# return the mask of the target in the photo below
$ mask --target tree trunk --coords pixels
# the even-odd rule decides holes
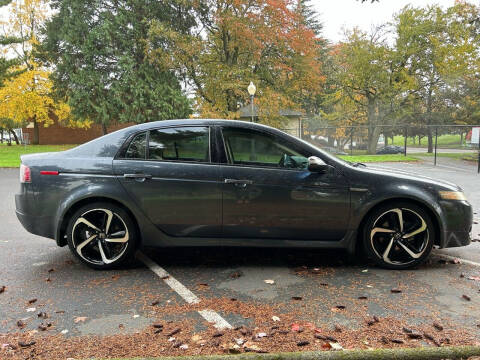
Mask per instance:
[[[384,145],[387,146],[388,146],[388,136],[384,134],[384,140],[385,138]]]
[[[368,144],[367,153],[370,154],[376,154],[376,150],[380,133],[380,128],[376,126],[372,126],[374,127],[369,127],[368,140]]]
[[[34,127],[33,130],[33,139],[32,144],[37,145],[39,144],[39,129],[38,124],[35,118],[33,120]]]
[[[432,100],[433,102],[432,95],[433,91],[431,87],[430,88],[427,97],[427,110],[426,114],[427,126],[428,144],[428,148],[427,152],[429,153],[433,153],[433,140],[431,128],[427,125],[431,125],[432,105]]]
[[[16,144],[19,145],[19,140],[14,130],[13,129],[9,129],[9,130],[14,137]]]
[[[105,124],[103,122],[102,125],[102,134],[105,135],[107,134],[107,128]]]
[[[380,128],[376,126],[376,120],[377,120],[375,99],[371,96],[367,96],[368,100],[368,110],[367,114],[368,122],[368,137],[367,154],[375,154],[378,141],[381,132]]]
[[[2,129],[0,129],[0,143],[2,143],[3,145],[4,139],[4,130]]]
[[[463,141],[464,133],[462,130],[460,134],[461,135],[460,142],[460,146],[463,146]]]

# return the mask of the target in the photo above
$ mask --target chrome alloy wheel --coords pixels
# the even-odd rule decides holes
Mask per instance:
[[[96,265],[111,264],[118,260],[125,252],[128,246],[129,236],[128,229],[124,221],[119,215],[108,209],[100,208],[89,210],[82,214],[75,222],[72,228],[72,241],[74,249],[81,258],[88,262]]]
[[[393,265],[407,265],[415,261],[421,257],[427,249],[429,240],[429,233],[426,221],[416,212],[410,209],[404,208],[395,208],[382,213],[374,222],[370,232],[370,238],[371,246],[376,255],[386,263]]]

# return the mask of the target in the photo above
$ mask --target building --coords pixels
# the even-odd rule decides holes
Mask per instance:
[[[55,120],[54,123],[46,127],[44,127],[42,123],[38,124],[39,140],[39,144],[45,145],[58,144],[81,144],[87,142],[103,135],[101,126],[96,124],[92,124],[89,129],[73,128],[67,127],[60,124]],[[34,138],[33,134],[34,130],[33,123],[31,123],[22,129],[22,135],[24,140],[31,144]],[[135,125],[132,123],[127,123],[123,124],[116,124],[108,127],[107,130],[108,133],[130,126]]]
[[[303,113],[294,110],[286,109],[279,110],[279,114],[287,118],[287,124],[285,128],[280,129],[294,136],[302,137],[302,119]],[[251,121],[252,117],[252,105],[246,105],[239,109],[240,116],[240,120]],[[258,120],[258,108],[255,104],[253,107],[253,118],[256,123]]]

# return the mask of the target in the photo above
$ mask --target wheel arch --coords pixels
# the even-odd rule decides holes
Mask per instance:
[[[436,236],[434,241],[434,245],[442,245],[442,236],[440,215],[431,207],[425,202],[420,200],[407,197],[395,197],[393,198],[385,199],[377,203],[370,207],[368,211],[364,214],[359,224],[357,234],[357,243],[362,240],[363,233],[363,229],[368,219],[373,212],[380,207],[395,203],[402,202],[410,203],[417,206],[421,207],[430,217],[433,223]]]
[[[62,216],[59,220],[56,232],[56,241],[58,246],[67,246],[66,232],[68,224],[70,218],[78,209],[87,204],[97,202],[103,202],[110,203],[114,205],[118,206],[125,210],[131,218],[134,224],[136,232],[139,237],[136,242],[136,247],[139,247],[142,241],[142,233],[141,233],[138,221],[136,217],[129,207],[120,201],[109,197],[101,196],[92,196],[90,197],[82,198],[71,204],[69,206]]]

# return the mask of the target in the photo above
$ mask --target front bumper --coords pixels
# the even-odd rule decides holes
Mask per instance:
[[[443,211],[443,227],[441,235],[441,241],[440,246],[441,248],[465,246],[470,244],[471,240],[470,234],[471,234],[473,219],[473,209],[468,201],[441,201],[440,204]]]

